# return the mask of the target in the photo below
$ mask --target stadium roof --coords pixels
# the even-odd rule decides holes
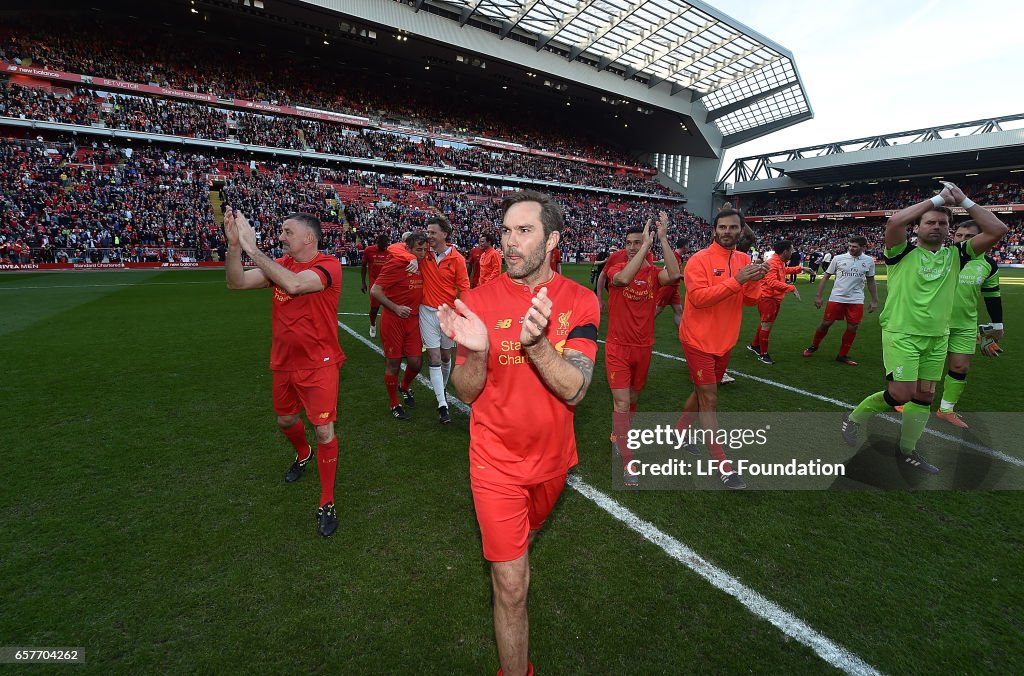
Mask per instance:
[[[1006,116],[886,134],[818,145],[738,159],[727,170],[716,188],[734,182],[731,192],[755,192],[768,189],[858,181],[1020,167],[1024,166],[1024,113]]]
[[[723,146],[735,145],[814,116],[791,52],[705,3],[696,1],[666,0],[410,0],[417,12],[427,4],[454,8],[460,25],[478,25],[482,19],[493,26],[500,39],[510,38],[532,42],[536,50],[562,51],[568,60],[588,63],[600,71],[609,70],[625,78],[645,81],[649,88],[668,82],[674,94],[687,91],[708,110],[707,122],[713,122],[723,134]]]

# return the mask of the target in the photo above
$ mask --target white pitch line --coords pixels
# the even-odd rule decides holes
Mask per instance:
[[[1024,468],[1024,459],[1018,458],[980,444],[961,439],[952,435],[926,427],[924,432],[932,436],[951,442],[1016,466]],[[791,386],[787,384],[734,370],[730,368],[727,373],[753,380],[757,382],[795,393],[843,408],[850,410],[854,409],[857,405]],[[652,350],[653,355],[685,363],[685,358]],[[903,422],[894,416],[884,414],[879,417],[888,422],[899,425]]]
[[[784,633],[811,649],[832,666],[849,674],[879,674],[876,669],[845,648],[835,643],[812,628],[800,619],[744,584],[734,576],[704,559],[691,548],[636,515],[617,501],[586,483],[576,475],[569,475],[568,485],[596,504],[609,514],[708,581],[711,585],[735,598],[753,614],[764,619]]]
[[[739,579],[704,559],[692,549],[639,517],[620,503],[590,485],[575,474],[571,474],[566,484],[617,520],[708,581],[711,585],[736,599],[751,613],[767,621],[784,633],[812,650],[827,663],[848,674],[859,676],[877,675],[881,673],[853,653],[819,633],[797,617],[742,583]],[[381,348],[339,320],[338,326],[365,345],[383,356]],[[450,394],[449,402],[467,415],[472,408]],[[420,375],[416,379],[429,388],[429,380]]]

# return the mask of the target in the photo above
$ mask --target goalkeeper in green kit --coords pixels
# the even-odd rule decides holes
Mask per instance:
[[[953,409],[966,387],[966,379],[979,338],[990,338],[997,343],[986,352],[986,356],[999,356],[998,342],[1003,336],[1003,316],[999,284],[998,264],[989,255],[966,263],[960,273],[950,320],[950,331],[948,349],[948,370],[945,378],[937,417],[957,427],[965,429],[969,427]],[[953,242],[957,245],[980,234],[982,228],[973,221],[965,221],[957,226]],[[978,297],[983,297],[991,323],[983,326],[979,336],[978,315]]]
[[[915,449],[925,428],[938,381],[942,378],[950,337],[950,325],[961,271],[973,261],[984,261],[984,255],[1004,237],[1008,229],[994,214],[973,202],[955,184],[944,182],[939,194],[895,213],[886,223],[884,256],[888,275],[888,296],[881,316],[883,359],[888,385],[886,389],[866,397],[843,422],[842,434],[848,445],[857,446],[859,427],[874,414],[893,411],[902,406],[902,424],[896,457],[898,461],[930,474],[938,473],[939,469],[925,460]],[[958,205],[966,209],[979,230],[978,234],[946,247],[953,215],[947,205]],[[911,244],[907,237],[907,225],[915,225],[917,244]]]

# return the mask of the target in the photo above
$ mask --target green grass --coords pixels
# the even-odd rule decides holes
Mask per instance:
[[[314,471],[292,486],[282,481],[292,454],[273,421],[267,365],[270,322],[268,292],[229,293],[218,272],[0,274],[0,339],[4,347],[2,444],[6,478],[0,489],[0,646],[82,646],[90,673],[184,672],[333,673],[490,673],[498,667],[490,622],[489,583],[474,517],[467,473],[468,420],[460,413],[448,428],[439,428],[423,387],[412,423],[401,425],[388,417],[380,357],[342,331],[339,338],[349,358],[342,371],[339,411],[338,535],[326,542],[315,535],[314,511],[319,490]],[[1024,502],[1021,493],[1012,491],[686,492],[615,492],[609,470],[610,397],[600,357],[593,387],[577,412],[580,476],[884,673],[1024,673]],[[532,552],[531,656],[543,673],[825,672],[828,664],[569,489]],[[804,303],[787,298],[772,338],[773,367],[762,366],[742,350],[733,353],[733,368],[851,403],[883,387],[877,315],[868,315],[852,352],[862,364],[854,370],[831,361],[843,327],[837,324],[814,359],[800,357],[820,317],[803,282]],[[961,410],[1024,411],[1024,389],[1016,380],[1024,361],[1012,318],[1024,315],[1024,277],[1004,271],[1004,303],[1010,328],[1001,360],[976,359]],[[839,412],[839,407],[742,377],[720,394],[723,411]],[[677,410],[690,389],[684,364],[655,356],[641,410]],[[363,312],[367,299],[358,292],[358,271],[347,270],[341,312]],[[680,354],[670,316],[659,317],[656,350]],[[748,308],[740,340],[749,340],[758,318]],[[366,318],[343,315],[341,320],[363,333]],[[589,267],[568,265],[569,274],[583,280]],[[810,432],[834,445],[835,429]]]

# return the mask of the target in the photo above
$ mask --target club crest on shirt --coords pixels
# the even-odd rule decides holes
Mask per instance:
[[[559,326],[559,330],[565,332],[569,331],[569,324],[572,313],[572,309],[567,311],[563,312],[558,315]]]
[[[722,276],[725,270],[721,268],[713,268],[713,274],[716,276]]]

